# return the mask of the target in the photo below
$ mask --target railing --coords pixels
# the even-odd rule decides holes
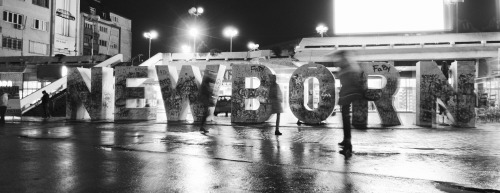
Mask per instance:
[[[476,108],[476,120],[479,120],[477,121],[485,123],[492,122],[500,122],[500,108],[498,107],[493,107],[489,108]]]
[[[212,55],[209,53],[171,53],[170,56],[170,61],[185,60],[225,60],[240,59],[238,60],[244,59],[266,57],[270,57],[271,55],[271,51],[269,50],[257,50],[259,51],[239,52],[223,52]]]
[[[30,110],[39,104],[39,101],[43,95],[42,91],[44,91],[44,90],[53,95],[55,95],[64,90],[67,88],[67,77],[65,76],[44,87],[40,89],[21,99],[20,104],[21,102],[21,107],[22,113],[24,113]],[[108,67],[115,63],[122,62],[123,60],[123,56],[122,54],[118,54],[100,63],[93,67]]]
[[[482,32],[480,33],[454,33],[438,34],[416,35],[407,36],[403,35],[391,35],[379,36],[375,35],[369,36],[347,36],[316,38],[304,38],[296,49],[295,57],[301,61],[310,62],[332,62],[332,58],[325,55],[337,50],[351,50],[355,53],[353,58],[359,61],[376,61],[399,60],[423,60],[446,59],[474,59],[481,58],[498,57],[498,48],[500,48],[500,32]]]
[[[389,47],[393,48],[402,47],[447,47],[458,46],[487,45],[498,46],[500,43],[500,33],[496,32],[484,32],[482,33],[463,33],[441,34],[421,35],[403,36],[405,35],[391,36],[347,36],[320,38],[304,38],[300,43],[298,49],[299,50],[310,48],[341,48],[374,49],[381,47]]]

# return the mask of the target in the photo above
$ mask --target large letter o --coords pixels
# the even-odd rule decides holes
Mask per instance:
[[[327,119],[331,115],[334,110],[335,104],[335,79],[333,75],[325,66],[318,64],[308,64],[302,66],[295,70],[290,79],[289,85],[290,93],[289,91],[290,108],[294,115],[302,122],[312,124],[317,124]],[[319,83],[319,101],[318,108],[311,110],[307,109],[304,104],[304,85],[306,78],[314,77],[318,79]]]

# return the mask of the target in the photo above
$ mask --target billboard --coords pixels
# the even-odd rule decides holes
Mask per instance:
[[[420,32],[447,31],[447,30],[445,12],[445,3],[441,0],[334,0],[334,34],[338,35],[357,34],[403,33]]]

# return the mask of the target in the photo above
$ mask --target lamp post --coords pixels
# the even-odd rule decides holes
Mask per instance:
[[[149,53],[148,58],[150,58],[151,52],[151,41],[152,39],[156,39],[158,35],[156,31],[149,31],[151,32],[146,32],[144,33],[144,37],[149,39]]]
[[[195,27],[191,28],[189,31],[189,35],[193,37],[193,52],[195,55],[196,51],[196,37],[198,36],[199,32],[197,28]]]
[[[225,28],[223,32],[225,36],[230,38],[230,52],[232,52],[232,41],[233,37],[237,35],[238,34],[238,30],[232,27],[228,27],[226,28]]]
[[[198,16],[202,15],[204,13],[204,9],[201,7],[193,7],[188,10],[188,13],[194,17],[194,27],[189,30],[189,33],[192,37],[193,35],[193,52],[195,55],[196,51],[196,36],[197,36],[199,32],[196,26],[197,26],[197,22],[196,21]]]
[[[322,37],[324,36],[324,32],[325,34],[328,30],[328,27],[324,26],[326,25],[321,24],[316,27],[317,34],[318,32],[321,36]]]

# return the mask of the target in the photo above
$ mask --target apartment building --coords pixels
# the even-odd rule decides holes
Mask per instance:
[[[84,55],[95,55],[99,54],[104,55],[108,55],[123,54],[125,62],[131,58],[131,20],[108,10],[101,0],[82,0],[81,5],[81,19],[80,34],[83,38],[81,39],[80,48]]]
[[[0,31],[1,39],[0,56],[47,56],[50,54],[51,42],[51,16],[52,6],[50,0],[0,0],[0,12],[2,12],[2,19],[0,22]]]

